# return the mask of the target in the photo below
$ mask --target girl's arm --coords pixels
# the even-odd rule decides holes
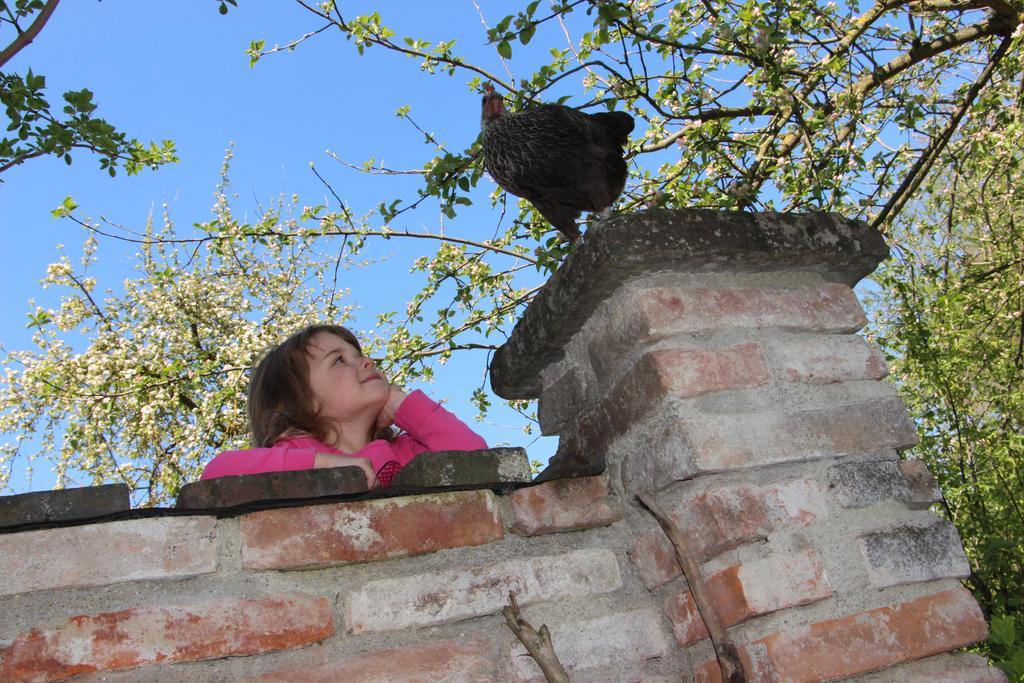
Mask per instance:
[[[206,465],[200,480],[211,479],[217,477],[311,469],[315,466],[317,451],[313,448],[296,448],[281,443],[269,448],[258,448],[236,451],[227,451],[218,455]]]
[[[366,477],[368,488],[372,489],[378,487],[378,482],[374,468],[369,458],[354,456],[348,456],[326,453],[316,453],[314,464],[314,468],[318,469],[336,467],[357,467],[363,470]]]
[[[487,449],[486,442],[457,417],[417,389],[403,399],[394,414],[394,422],[424,447],[421,451],[467,450]]]
[[[283,444],[278,444],[273,447],[224,452],[215,457],[204,469],[200,480],[211,479],[215,477],[335,467],[358,467],[364,471],[369,489],[378,485],[375,472],[368,458],[319,452],[314,448],[298,448]]]

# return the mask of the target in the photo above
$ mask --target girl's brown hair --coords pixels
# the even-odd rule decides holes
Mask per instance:
[[[353,346],[362,355],[361,347],[354,334],[344,327],[328,324],[316,324],[299,331],[269,351],[254,368],[248,386],[248,415],[254,447],[269,447],[283,437],[292,434],[306,434],[328,444],[331,436],[331,425],[318,414],[309,384],[309,359],[307,350],[313,337],[320,332],[336,335]],[[390,427],[375,434],[374,438],[394,439]]]

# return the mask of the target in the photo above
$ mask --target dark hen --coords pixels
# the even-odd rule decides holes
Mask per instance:
[[[582,211],[602,212],[609,208],[623,191],[628,172],[622,151],[634,126],[633,117],[623,112],[588,114],[558,104],[543,104],[518,112],[506,112],[501,95],[491,91],[483,96],[481,124],[485,168],[494,180],[509,193],[528,200],[550,223],[573,242],[582,236],[576,223]]]

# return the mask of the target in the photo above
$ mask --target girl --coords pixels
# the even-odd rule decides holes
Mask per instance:
[[[372,360],[363,356],[356,337],[346,328],[333,325],[313,325],[301,331],[270,351],[254,370],[248,389],[248,414],[255,449],[222,452],[207,465],[200,479],[268,472],[346,466],[362,467],[370,487],[387,486],[396,473],[420,453],[428,451],[485,449],[488,445],[460,420],[418,390],[406,395],[402,390],[389,384],[376,369]],[[390,425],[395,424],[406,432],[396,437]]]

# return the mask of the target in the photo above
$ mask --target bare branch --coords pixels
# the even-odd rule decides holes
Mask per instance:
[[[489,243],[433,233],[418,233],[405,230],[378,230],[344,229],[334,227],[320,231],[309,230],[297,232],[288,232],[273,230],[249,233],[244,236],[251,239],[272,237],[283,239],[294,239],[317,238],[333,236],[371,236],[391,238],[395,237],[425,239],[470,246],[520,259],[535,265],[536,260],[525,253],[521,253]],[[214,241],[231,241],[239,238],[232,235],[211,235],[204,237],[163,239],[165,238],[133,238],[106,232],[73,216],[68,216],[69,219],[96,234],[125,242],[139,244],[198,244]]]
[[[997,16],[981,23],[972,25],[927,43],[918,44],[899,56],[863,75],[843,93],[834,98],[825,105],[826,110],[835,110],[838,101],[862,102],[870,92],[909,68],[945,52],[989,36],[998,35],[1010,35],[1015,26],[1002,17]],[[799,130],[788,133],[776,149],[773,144],[781,130],[783,119],[779,116],[774,124],[778,132],[774,135],[766,136],[758,151],[757,158],[743,178],[733,183],[730,191],[741,198],[740,205],[749,205],[781,160],[788,159],[799,145],[802,137]],[[855,114],[840,131],[833,143],[833,147],[840,147],[856,130],[859,119]]]
[[[747,679],[738,651],[729,639],[713,604],[705,589],[705,585],[698,565],[684,535],[650,493],[638,493],[637,498],[641,503],[656,519],[675,548],[675,553],[699,612],[712,641],[724,679],[729,683],[744,683]]]
[[[898,215],[907,202],[927,175],[929,170],[943,150],[981,90],[985,87],[1013,40],[1011,36],[1006,36],[993,54],[987,66],[979,78],[971,87],[959,108],[940,135],[933,139],[930,145],[920,156],[901,184],[872,223],[873,227],[877,228]]]
[[[431,54],[401,46],[389,40],[378,35],[372,36],[368,41],[403,54],[450,65],[454,67],[465,69],[478,74],[501,85],[511,92],[515,88],[487,71],[458,59],[447,58],[443,56]],[[351,29],[340,13],[340,9],[335,5],[337,20],[324,14],[318,9],[308,4],[303,0],[295,0],[304,8],[320,17],[327,19],[347,33],[351,33]]]
[[[0,68],[19,52],[33,41],[45,25],[55,10],[60,0],[48,0],[38,15],[26,31],[22,32],[5,48],[0,53]]]
[[[570,679],[559,661],[555,652],[549,630],[546,625],[542,625],[539,631],[523,618],[516,600],[514,592],[509,592],[509,605],[504,607],[502,611],[508,626],[524,646],[540,667],[548,683],[570,683]]]

